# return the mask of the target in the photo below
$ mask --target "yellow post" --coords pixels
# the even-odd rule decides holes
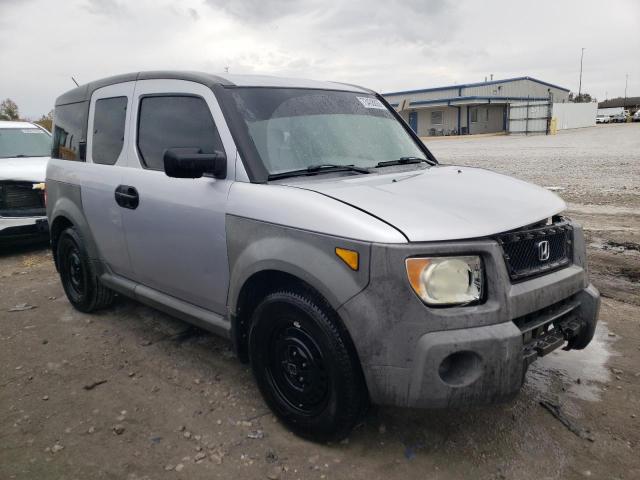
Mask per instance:
[[[553,117],[550,122],[550,134],[554,135],[557,134],[557,118]]]

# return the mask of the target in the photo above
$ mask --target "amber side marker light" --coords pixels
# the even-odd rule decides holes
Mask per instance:
[[[350,250],[336,247],[335,250],[336,255],[350,268],[355,271],[358,271],[359,267],[359,255],[357,251]]]
[[[406,267],[409,280],[412,287],[417,294],[422,297],[422,292],[423,288],[420,279],[420,277],[425,268],[431,263],[430,259],[420,258],[410,258],[406,260]]]

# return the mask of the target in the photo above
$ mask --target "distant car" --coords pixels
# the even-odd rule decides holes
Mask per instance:
[[[611,122],[614,123],[622,123],[626,122],[627,118],[627,115],[623,113],[618,113],[620,114],[613,115],[611,118]]]
[[[640,122],[640,110],[637,110],[634,114],[632,118],[632,121],[635,122]]]
[[[596,123],[610,123],[610,117],[607,115],[597,115],[596,119]]]
[[[51,149],[51,135],[44,128],[28,122],[8,121],[0,121],[0,242],[13,242],[25,239],[46,238],[48,231],[45,207],[45,186],[46,168]]]

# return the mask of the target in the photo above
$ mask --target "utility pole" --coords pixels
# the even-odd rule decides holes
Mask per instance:
[[[627,95],[628,77],[628,72],[626,75],[624,97],[624,107],[622,108],[626,109]]]
[[[578,97],[578,101],[581,101],[581,90],[582,76],[583,64],[583,60],[584,52],[585,48],[584,47],[580,49],[582,50],[581,51],[580,70],[579,85]]]

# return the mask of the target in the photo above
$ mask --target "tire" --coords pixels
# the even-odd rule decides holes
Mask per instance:
[[[63,231],[58,240],[57,249],[57,259],[61,281],[67,297],[72,306],[82,312],[89,313],[109,306],[113,301],[114,293],[101,284],[87,253],[80,235],[74,227],[69,227]]]
[[[249,336],[250,363],[259,388],[267,404],[283,423],[299,436],[314,441],[337,441],[347,437],[366,411],[368,404],[368,396],[360,365],[347,332],[331,309],[320,299],[312,295],[286,290],[267,295],[254,311]]]

